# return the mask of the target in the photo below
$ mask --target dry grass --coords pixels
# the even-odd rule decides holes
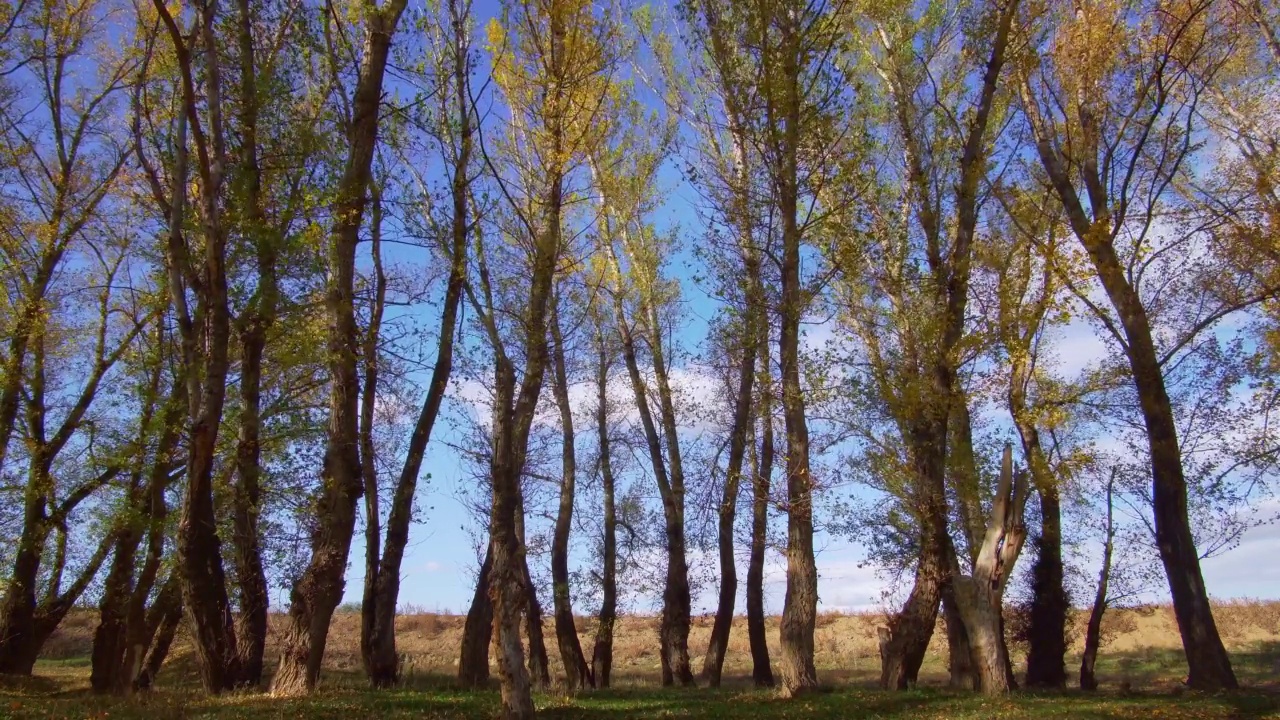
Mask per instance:
[[[1171,608],[1160,606],[1111,611],[1104,625],[1104,642],[1099,668],[1101,682],[1159,689],[1173,688],[1185,674],[1178,632]],[[1237,663],[1243,681],[1270,685],[1280,681],[1280,601],[1239,600],[1216,604],[1214,611],[1218,626]],[[876,629],[885,621],[879,613],[824,613],[819,616],[815,633],[816,664],[824,681],[836,684],[867,684],[878,679],[879,663]],[[451,614],[418,612],[397,618],[397,647],[406,657],[405,674],[412,676],[454,676],[465,617]],[[621,618],[615,629],[615,678],[622,685],[650,685],[658,683],[660,665],[657,650],[658,618],[635,615]],[[46,646],[41,668],[73,667],[87,662],[97,617],[92,611],[71,613]],[[339,612],[333,620],[325,663],[326,669],[340,673],[360,672],[358,612]],[[751,665],[745,618],[736,619],[724,670],[726,678],[749,678]],[[946,641],[941,619],[922,669],[921,684],[942,685],[946,678]],[[711,616],[695,616],[689,641],[695,672],[699,670],[713,620]],[[193,674],[188,641],[180,637],[175,644],[170,672],[180,676]],[[579,618],[578,629],[588,653],[596,630],[595,618]],[[560,671],[549,618],[544,626],[554,675]],[[770,650],[777,658],[778,618],[767,619]],[[1074,675],[1083,638],[1075,638],[1067,668]],[[273,631],[281,627],[283,616],[272,616]],[[1020,664],[1022,648],[1014,646],[1015,663]],[[274,655],[274,642],[270,642],[267,654]],[[1082,618],[1071,627],[1083,629]]]

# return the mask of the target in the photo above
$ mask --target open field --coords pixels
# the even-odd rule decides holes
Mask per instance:
[[[542,716],[552,718],[916,718],[1079,718],[1086,720],[1133,718],[1280,718],[1280,603],[1237,602],[1219,606],[1214,610],[1245,692],[1209,696],[1182,691],[1179,681],[1185,673],[1171,611],[1166,607],[1112,612],[1099,665],[1102,693],[1016,694],[1012,698],[992,700],[945,690],[945,640],[939,630],[922,672],[920,689],[906,693],[885,693],[872,689],[879,672],[874,630],[883,620],[875,615],[823,615],[816,634],[818,672],[830,690],[796,701],[779,701],[772,693],[750,689],[745,624],[735,628],[722,691],[659,689],[655,620],[632,616],[619,623],[615,648],[615,689],[569,697],[555,690],[538,696]],[[194,718],[264,720],[271,718],[487,718],[496,712],[497,692],[467,693],[450,687],[461,636],[462,617],[414,613],[398,619],[398,646],[406,656],[404,687],[390,693],[364,690],[359,670],[357,614],[340,614],[335,618],[321,694],[304,701],[282,701],[251,693],[207,699],[198,692],[189,648],[180,637],[154,694],[130,701],[95,698],[87,694],[89,649],[96,615],[83,613],[71,616],[49,644],[33,679],[0,678],[0,718],[93,718],[97,720],[147,718]],[[699,618],[689,645],[696,652],[705,645],[711,619]],[[589,643],[595,624],[584,618],[579,628]],[[1069,671],[1074,674],[1078,657],[1068,657]],[[776,641],[776,620],[772,620],[770,640]],[[558,669],[552,646],[553,672]]]

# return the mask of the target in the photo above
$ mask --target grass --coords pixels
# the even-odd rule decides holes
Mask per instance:
[[[787,701],[770,691],[739,687],[719,689],[665,689],[648,686],[631,686],[570,696],[552,692],[537,695],[539,717],[563,720],[608,720],[672,718],[707,719],[737,718],[834,720],[847,718],[919,720],[934,719],[974,720],[1033,719],[1126,720],[1130,719],[1187,720],[1280,718],[1280,697],[1263,689],[1213,695],[1188,692],[1019,693],[996,699],[931,687],[896,694],[855,685],[830,689]],[[327,674],[327,685],[311,698],[284,700],[257,693],[242,693],[207,698],[190,685],[163,687],[150,694],[131,699],[98,698],[86,692],[87,672],[83,667],[42,663],[35,677],[0,682],[0,718],[19,720],[134,720],[150,719],[269,720],[300,718],[319,720],[360,720],[366,718],[479,720],[496,716],[499,700],[496,691],[460,691],[443,676],[419,676],[392,692],[362,689],[355,674]]]
[[[1102,692],[1016,693],[1006,698],[989,699],[945,689],[945,640],[940,627],[921,672],[921,688],[901,694],[872,689],[879,674],[874,615],[823,615],[816,633],[819,677],[832,686],[821,692],[794,700],[783,700],[771,692],[752,689],[745,628],[734,629],[723,690],[657,688],[656,626],[652,618],[624,617],[615,631],[615,689],[569,696],[555,691],[537,695],[540,718],[565,720],[754,719],[830,720],[861,719],[1050,720],[1210,720],[1280,718],[1280,602],[1242,602],[1214,606],[1239,679],[1249,690],[1211,695],[1183,691],[1180,682],[1187,670],[1169,608],[1112,612],[1097,670]],[[128,700],[95,697],[88,692],[89,659],[96,614],[82,611],[69,616],[47,646],[33,678],[0,677],[0,720],[130,720],[175,719],[244,720],[487,719],[498,714],[497,691],[461,692],[451,684],[463,619],[439,614],[406,614],[397,619],[397,644],[408,659],[405,684],[393,691],[366,690],[359,667],[357,615],[339,614],[332,628],[320,692],[303,700],[280,700],[261,693],[241,693],[213,698],[200,693],[190,643],[180,635],[155,692]],[[704,647],[710,619],[695,619],[691,648]],[[1068,671],[1078,668],[1078,647],[1068,654]],[[588,639],[593,630],[586,618],[578,628]],[[274,644],[268,643],[268,668],[274,668]],[[560,670],[552,647],[552,674]],[[1021,649],[1015,649],[1016,665],[1022,665]]]

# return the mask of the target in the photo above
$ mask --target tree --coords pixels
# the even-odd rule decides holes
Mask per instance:
[[[0,354],[0,470],[21,418],[26,482],[20,499],[21,523],[0,614],[0,672],[29,674],[42,644],[93,579],[111,547],[107,533],[66,587],[62,587],[72,515],[80,505],[124,472],[117,458],[60,468],[63,452],[93,449],[85,435],[118,363],[155,317],[154,307],[129,296],[135,228],[128,221],[115,228],[107,218],[121,192],[119,179],[128,155],[123,126],[115,122],[118,105],[139,62],[131,40],[116,52],[96,56],[104,20],[113,10],[106,2],[70,5],[54,3],[11,11],[3,40],[24,50],[5,71],[8,97],[0,113],[3,130],[3,166],[13,189],[3,208],[8,219],[0,244],[3,259],[5,349]],[[78,90],[70,76],[78,63],[96,63],[99,83]],[[45,565],[49,536],[57,537],[50,564]],[[37,596],[42,575],[48,579],[44,592]]]
[[[1188,514],[1188,486],[1167,377],[1172,363],[1195,348],[1196,339],[1234,312],[1270,298],[1274,289],[1250,275],[1233,274],[1226,283],[1213,282],[1221,266],[1213,261],[1224,238],[1185,214],[1172,189],[1188,175],[1198,152],[1196,117],[1206,84],[1225,49],[1213,39],[1215,4],[1208,2],[1107,4],[1069,9],[1055,5],[1047,10],[1036,36],[1054,39],[1036,62],[1028,53],[1018,74],[1021,105],[1041,165],[1092,271],[1088,286],[1080,282],[1071,288],[1125,354],[1147,439],[1156,534],[1190,670],[1189,685],[1201,689],[1235,688],[1237,682],[1211,612]],[[1178,283],[1163,277],[1158,285],[1172,290],[1154,305],[1151,286],[1145,282],[1175,252],[1197,261],[1181,263]],[[1086,289],[1095,283],[1105,292],[1110,309],[1087,298]],[[1131,21],[1148,11],[1160,13],[1161,21],[1150,25]],[[1174,307],[1193,309],[1167,316],[1162,310]]]
[[[436,68],[443,86],[439,125],[435,130],[443,154],[450,162],[450,209],[448,224],[441,228],[441,253],[450,267],[444,295],[436,357],[426,398],[413,429],[387,521],[386,547],[378,553],[380,519],[377,506],[378,490],[375,472],[365,471],[367,514],[366,539],[366,581],[362,611],[362,655],[371,684],[379,688],[396,683],[398,670],[394,626],[402,559],[408,540],[414,498],[423,458],[451,376],[459,310],[466,280],[468,248],[472,241],[473,210],[472,203],[473,104],[470,87],[472,22],[470,2],[452,0],[440,12],[439,47],[434,48]],[[371,464],[370,449],[365,451],[365,466]]]
[[[315,503],[318,524],[311,537],[311,561],[291,589],[288,625],[283,635],[280,666],[271,684],[272,695],[284,696],[303,694],[313,691],[320,672],[330,619],[341,599],[347,559],[355,524],[355,505],[364,492],[358,446],[358,399],[360,388],[357,366],[357,333],[354,303],[355,258],[377,142],[384,80],[393,37],[405,6],[405,0],[389,0],[381,7],[371,0],[361,5],[364,41],[346,130],[349,147],[343,171],[337,183],[327,254],[329,274],[325,300],[328,324],[329,400],[329,426],[320,493]]]
[[[598,19],[587,4],[574,0],[554,0],[548,3],[509,2],[487,30],[495,61],[494,81],[507,103],[510,115],[499,158],[485,150],[485,161],[505,201],[510,224],[498,226],[507,247],[492,248],[477,241],[475,281],[467,285],[468,300],[485,335],[493,364],[492,432],[489,471],[492,499],[489,523],[491,557],[488,588],[497,625],[498,668],[502,691],[503,718],[533,718],[534,712],[518,623],[532,589],[522,551],[523,503],[520,488],[531,430],[549,359],[548,336],[555,274],[566,251],[565,224],[566,180],[586,151],[612,68],[611,45],[615,31],[607,20]],[[509,259],[499,277],[490,263]],[[523,357],[523,374],[518,376],[516,362]]]
[[[882,645],[882,687],[904,689],[914,681],[934,626],[938,605],[960,570],[950,530],[946,491],[946,469],[955,463],[948,446],[955,420],[968,417],[958,404],[967,402],[959,380],[962,363],[974,340],[966,323],[974,244],[993,129],[999,126],[1000,81],[1018,5],[1016,1],[915,16],[911,10],[869,13],[870,62],[885,90],[889,107],[885,111],[895,144],[902,148],[904,164],[881,181],[887,183],[871,200],[890,204],[872,212],[874,234],[883,234],[865,258],[870,290],[859,287],[864,281],[855,274],[848,289],[849,319],[867,350],[871,381],[900,437],[906,457],[896,462],[910,476],[902,492],[916,533],[919,552],[912,591],[903,609],[890,620],[887,639]],[[933,64],[946,68],[949,76],[969,78],[933,90]],[[961,509],[976,516],[972,498],[961,497]],[[971,35],[961,34],[967,22],[979,31]],[[966,615],[958,595],[955,599],[962,618]],[[898,208],[906,206],[909,216],[900,217]],[[987,628],[971,628],[964,622],[966,634]],[[974,536],[971,520],[963,530]],[[960,653],[965,643],[952,643]]]

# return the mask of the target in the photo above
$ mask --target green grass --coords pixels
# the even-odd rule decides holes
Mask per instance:
[[[1205,695],[1194,693],[1089,694],[1074,692],[1054,694],[1020,693],[996,700],[934,688],[895,693],[847,686],[792,700],[779,699],[774,693],[750,689],[686,690],[635,687],[585,693],[573,698],[548,692],[537,697],[540,718],[567,720],[654,720],[659,718],[722,719],[923,719],[990,720],[1019,718],[1034,719],[1124,720],[1146,718],[1169,720],[1280,718],[1280,698],[1260,691]],[[0,718],[54,720],[121,720],[207,718],[213,720],[267,720],[271,719],[360,720],[366,718],[479,720],[495,716],[499,705],[496,691],[466,692],[451,688],[443,679],[419,678],[410,686],[392,691],[369,691],[350,685],[346,678],[305,700],[281,700],[250,692],[211,699],[190,688],[164,688],[152,694],[128,700],[95,697],[85,692],[83,671],[46,669],[59,674],[0,684]]]

